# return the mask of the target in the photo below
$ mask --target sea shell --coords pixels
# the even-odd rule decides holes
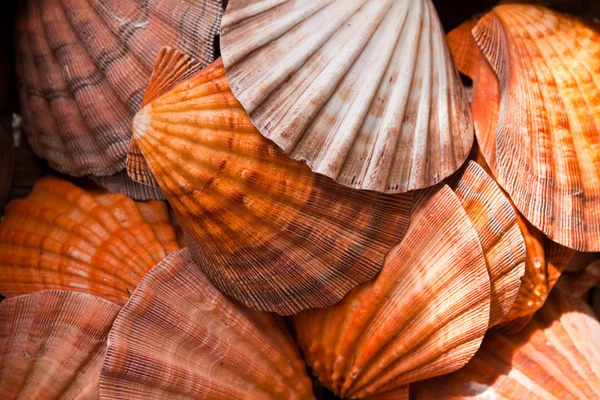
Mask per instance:
[[[486,14],[473,29],[473,36],[482,53],[474,79],[475,87],[473,113],[478,141],[496,179],[526,218],[552,240],[562,245],[581,251],[600,251],[600,120],[600,84],[600,59],[596,56],[600,49],[600,33],[578,19],[534,5],[503,5]]]
[[[600,398],[600,340],[600,324],[587,304],[579,299],[554,291],[545,305],[522,332],[513,336],[505,336],[498,332],[492,331],[488,332],[478,352],[465,367],[454,373],[415,384],[410,387],[411,397],[417,400],[434,399],[577,399],[583,400]]]
[[[120,313],[109,336],[109,344],[100,379],[101,399],[177,399],[186,398],[267,400],[292,399],[312,399],[311,384],[302,361],[290,335],[285,329],[282,321],[270,314],[249,310],[221,294],[206,278],[192,261],[188,250],[184,249],[168,257],[145,276],[131,298]]]
[[[142,276],[167,255],[179,249],[173,228],[170,223],[166,203],[158,201],[137,203],[123,195],[92,188],[85,190],[71,183],[52,177],[46,177],[38,182],[29,196],[22,200],[16,200],[7,205],[5,218],[0,222],[0,294],[10,297],[46,289],[71,290],[93,294],[120,305],[124,304]]]
[[[456,171],[467,158],[473,142],[473,128],[470,108],[447,46],[442,28],[431,0],[347,0],[263,1],[231,0],[222,22],[221,53],[233,93],[241,103],[260,132],[273,141],[294,159],[305,161],[313,171],[323,174],[346,186],[389,193],[399,193],[432,186]]]
[[[411,382],[451,372],[463,366],[476,352],[487,328],[490,314],[490,283],[485,260],[478,236],[457,197],[448,186],[441,186],[429,199],[420,202],[414,212],[406,235],[402,242],[391,250],[384,266],[377,278],[354,289],[339,303],[329,308],[307,310],[293,317],[299,343],[308,364],[321,382],[342,397],[362,398],[396,389]]]
[[[214,60],[214,42],[221,19],[221,2],[217,0],[152,0],[148,1],[124,0],[88,1],[80,0],[23,0],[17,18],[17,69],[22,112],[27,122],[26,128],[32,147],[39,156],[47,159],[52,167],[62,172],[76,176],[90,175],[103,176],[116,188],[132,196],[145,195],[148,190],[130,181],[123,186],[117,185],[124,176],[108,178],[124,170],[133,116],[137,111],[156,56],[163,45],[177,45],[206,64]]]
[[[355,286],[374,277],[383,264],[384,255],[405,235],[412,203],[413,194],[391,195],[349,189],[313,172],[304,164],[291,159],[276,146],[258,133],[231,92],[220,60],[201,71],[190,58],[172,49],[165,49],[161,55],[144,100],[144,107],[134,119],[134,142],[129,162],[130,175],[149,183],[157,181],[181,222],[194,259],[209,279],[222,291],[254,309],[290,314],[312,307],[324,307],[336,303]]]
[[[120,307],[90,294],[62,291],[44,291],[3,300],[0,304],[0,399],[98,399],[99,375],[105,354],[107,336]]]
[[[495,182],[480,165],[473,161],[469,161],[464,168],[450,183],[473,225],[479,237],[487,263],[491,287],[490,326],[494,325],[508,314],[517,296],[525,269],[526,246],[518,224],[516,214],[509,200]]]

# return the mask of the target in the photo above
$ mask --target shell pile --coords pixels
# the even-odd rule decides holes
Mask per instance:
[[[0,225],[0,348],[0,399],[322,399],[339,398],[372,400],[493,398],[498,399],[600,398],[600,323],[584,299],[600,304],[600,234],[600,34],[590,23],[537,5],[504,4],[466,22],[445,36],[432,0],[229,0],[225,12],[220,1],[25,0],[20,3],[16,24],[19,89],[26,132],[35,152],[68,177],[46,176],[37,182],[28,196],[8,203]],[[473,80],[473,96],[468,101],[459,71]]]

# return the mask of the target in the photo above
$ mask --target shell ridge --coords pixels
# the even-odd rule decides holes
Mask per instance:
[[[423,333],[418,336],[411,338],[416,342],[409,342],[413,346],[409,348],[404,348],[404,352],[397,353],[397,340],[402,334],[405,338],[411,336],[410,332],[415,319],[419,321],[419,316],[412,315],[407,313],[404,317],[409,320],[414,319],[403,326],[399,328],[377,352],[372,354],[370,358],[361,362],[366,365],[369,362],[376,363],[377,367],[381,368],[378,373],[377,370],[361,368],[359,371],[359,378],[352,385],[350,390],[352,394],[362,391],[366,386],[372,387],[377,382],[379,377],[384,377],[390,375],[389,371],[398,369],[403,370],[406,361],[403,357],[415,352],[418,353],[417,349],[422,349],[432,338],[436,338],[439,333],[434,331]],[[446,310],[448,311],[447,319],[444,321],[444,325],[449,325],[451,322],[464,316],[464,309],[460,308]],[[477,313],[480,319],[489,319],[490,315],[489,311],[489,307],[485,307],[485,303],[484,299],[480,298],[476,304],[483,305],[482,309],[475,308],[472,312]],[[422,364],[435,358],[443,358],[444,354],[454,352],[456,349],[450,349],[442,354],[432,354],[429,359],[421,361]],[[438,289],[444,291],[453,287],[454,282],[447,280],[440,285]],[[376,314],[376,319],[386,320],[385,309],[381,309],[374,314]],[[424,292],[413,301],[418,304],[422,300],[427,299],[431,294]],[[381,356],[386,351],[393,351],[394,359],[386,359]],[[422,313],[426,312],[430,305],[424,307],[424,309],[414,310],[414,313]],[[390,382],[376,384],[378,389]],[[470,339],[467,337],[463,338],[465,343],[469,343]],[[410,381],[400,380],[404,384],[410,383]],[[408,374],[410,371],[404,371],[403,374]],[[487,287],[489,289],[489,278]]]
[[[243,104],[245,109],[251,117],[253,122],[257,127],[268,123],[268,120],[252,118],[259,104],[263,103],[263,107],[268,103],[268,99],[273,97],[289,80],[299,75],[294,73],[300,66],[305,65],[320,53],[324,42],[326,42],[328,37],[334,37],[352,16],[352,12],[360,12],[364,4],[370,4],[363,0],[351,0],[344,3],[337,1],[332,1],[317,13],[297,24],[286,33],[269,43],[271,47],[291,40],[288,33],[292,36],[304,30],[300,28],[308,29],[303,25],[309,25],[313,30],[299,36],[312,39],[311,46],[301,52],[288,54],[281,61],[285,62],[283,72],[275,73],[282,68],[274,65],[250,71],[243,75],[236,76],[231,72],[239,70],[241,64],[231,65],[226,68],[227,75],[236,98]],[[329,20],[325,30],[321,24],[320,29],[314,30],[317,27],[315,20],[324,9],[329,11],[333,10],[335,18]],[[255,88],[240,88],[244,82],[244,78],[265,83],[265,87],[259,90]],[[257,56],[254,52],[264,49],[269,53],[269,47],[265,45],[256,49],[252,49],[244,63],[254,61]],[[278,139],[281,134],[265,136],[271,139]],[[225,57],[225,64],[230,64],[229,57]],[[249,100],[252,95],[258,96],[258,99]],[[279,145],[283,148],[288,146]],[[268,119],[274,117],[270,115]]]
[[[262,105],[250,113],[251,118],[258,113],[267,112],[276,114],[274,119],[272,115],[268,118],[252,118],[257,127],[282,126],[282,130],[278,134],[265,136],[274,142],[287,153],[298,154],[294,158],[305,162],[317,173],[318,159],[314,160],[298,148],[300,143],[311,145],[315,138],[311,138],[310,128],[312,122],[305,117],[312,111],[318,116],[326,105],[326,95],[331,96],[335,94],[343,82],[345,77],[352,72],[352,65],[343,65],[334,57],[324,58],[326,44],[322,46],[304,60],[304,66],[311,66],[321,59],[324,61],[315,67],[315,76],[306,76],[302,74],[291,74],[288,80],[284,80],[268,94]],[[278,111],[283,107],[274,100],[294,84],[301,86],[301,90],[293,93],[299,99],[286,106],[293,114],[292,120],[284,124],[285,113]],[[378,30],[386,17],[382,11],[363,10],[363,5],[359,11],[369,12],[365,17],[366,21],[360,21],[359,29],[364,26],[374,32]],[[363,36],[360,42],[362,46],[353,45],[351,38],[341,40],[348,51],[343,56],[352,58],[355,62],[360,59],[371,40]],[[350,15],[332,35],[336,37],[343,28],[353,25],[347,21],[354,21],[354,16]],[[325,136],[325,140],[315,152],[321,155],[328,140]],[[320,92],[318,101],[309,101],[316,89]],[[340,72],[340,76],[333,80],[331,70]],[[368,26],[367,21],[376,21],[373,27]],[[324,82],[323,74],[330,78]],[[326,135],[335,140],[335,135]],[[356,28],[357,33],[361,30]],[[270,72],[266,71],[263,76]]]
[[[357,93],[344,103],[348,103],[343,114],[338,112],[341,118],[337,118],[335,127],[327,138],[323,149],[315,159],[313,163],[315,166],[314,171],[324,174],[347,186],[353,186],[364,181],[365,177],[365,167],[353,172],[353,155],[359,152],[360,141],[364,134],[366,124],[370,116],[370,111],[374,106],[382,81],[389,73],[395,50],[399,45],[401,34],[406,29],[408,10],[395,22],[400,22],[400,29],[394,32],[394,41],[393,45],[377,52],[377,60],[372,61],[378,68],[371,74],[376,78],[369,80],[365,79],[350,85],[351,93]],[[342,94],[346,89],[347,81],[352,81],[352,77],[357,74],[354,70],[360,70],[363,64],[367,64],[371,52],[378,49],[373,46],[372,42],[376,42],[379,36],[385,36],[386,21],[398,16],[393,5],[389,12],[381,21],[374,34],[366,45],[354,64],[347,72],[336,88],[334,95],[343,99]],[[314,120],[309,125],[300,141],[309,143],[313,127],[321,122],[321,116],[325,119],[328,115],[323,115],[329,104],[324,104]],[[350,133],[342,141],[339,137],[339,132],[343,132],[346,128]],[[372,141],[376,142],[382,126],[378,126]],[[371,154],[367,154],[365,159],[372,159]],[[296,153],[291,153],[292,158],[297,158]],[[351,174],[353,178],[347,183]],[[360,179],[355,178],[360,174]],[[385,62],[379,62],[383,58]]]
[[[401,138],[399,134],[395,134],[397,129],[394,125],[395,117],[405,117],[410,103],[410,93],[412,89],[412,84],[407,85],[403,83],[400,87],[396,81],[391,93],[392,99],[389,103],[399,103],[394,109],[390,109],[389,105],[385,108],[382,120],[375,129],[374,145],[370,149],[366,158],[367,162],[360,179],[356,184],[363,188],[381,191],[390,185],[389,178],[394,168],[397,161],[389,157],[385,157],[387,147],[397,150]],[[417,70],[418,60],[417,55],[420,49],[422,27],[419,23],[408,25],[413,13],[408,9],[404,15],[404,19],[386,68],[380,81],[380,85],[389,72],[391,63],[399,58],[402,51],[400,47],[407,33],[414,33],[418,40],[418,44],[413,44],[409,49],[410,53],[408,54],[409,64],[408,71],[401,70],[407,72],[412,80]],[[420,2],[415,21],[419,21],[424,12]],[[407,164],[410,171],[412,161],[410,158]],[[399,89],[408,88],[408,94]],[[373,101],[370,106],[368,112],[373,108]],[[351,157],[351,149],[348,153],[347,158]],[[360,129],[364,130],[364,121]],[[415,25],[418,32],[413,32]],[[394,167],[390,168],[385,165],[393,165]],[[377,90],[373,100],[378,94]],[[402,77],[403,81],[408,77]],[[391,140],[389,143],[386,139]]]

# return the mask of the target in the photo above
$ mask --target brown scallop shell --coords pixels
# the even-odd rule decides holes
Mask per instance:
[[[399,1],[391,0],[265,0],[259,1],[231,0],[222,21],[221,53],[232,90],[262,135],[272,140],[294,159],[306,162],[313,171],[323,174],[346,186],[388,193],[400,193],[435,185],[459,169],[466,159],[473,143],[473,125],[469,107],[434,7],[430,0]]]
[[[122,194],[114,194],[95,188],[83,189],[73,184],[54,177],[46,177],[39,181],[26,199],[12,201],[6,208],[6,214],[0,224],[0,294],[10,297],[47,289],[69,290],[90,293],[120,305],[125,303],[143,275],[167,255],[179,249],[174,230],[170,222],[166,203],[158,201],[146,202],[135,202]]]
[[[106,338],[120,307],[90,294],[62,291],[44,291],[3,300],[0,304],[0,399],[98,399],[99,375],[106,350]]]
[[[200,271],[199,267],[193,262],[186,248],[168,257],[145,276],[134,293],[117,318],[109,336],[107,354],[100,377],[101,399],[177,399],[186,398],[268,400],[293,399],[313,399],[310,382],[299,353],[281,320],[271,314],[250,310],[221,294]]]
[[[526,246],[518,224],[516,214],[509,200],[496,183],[479,164],[473,161],[468,161],[463,170],[449,182],[470,219],[479,237],[487,263],[491,287],[490,326],[494,325],[509,313],[517,296],[525,269]]]
[[[475,354],[488,327],[490,312],[490,283],[485,260],[478,236],[460,202],[450,188],[444,185],[418,204],[405,237],[388,255],[384,266],[377,278],[354,289],[339,303],[329,308],[307,310],[293,317],[299,343],[308,364],[321,382],[342,397],[363,398],[393,390],[412,382],[454,371],[462,366]]]
[[[291,159],[276,146],[257,132],[246,113],[231,92],[220,60],[202,70],[188,57],[172,49],[165,49],[161,56],[145,97],[144,107],[134,119],[134,140],[128,164],[130,175],[149,183],[156,180],[176,213],[185,233],[194,259],[206,275],[219,289],[252,308],[288,315],[312,307],[324,307],[336,303],[355,286],[374,277],[381,268],[385,254],[403,237],[412,205],[413,194],[390,195],[350,189],[312,172],[305,164]]]
[[[488,332],[478,352],[465,367],[455,373],[410,385],[411,398],[418,400],[433,399],[577,399],[583,400],[600,398],[600,340],[600,324],[587,304],[579,299],[554,291],[542,309],[534,317],[524,330],[517,335],[507,336],[495,331]]]
[[[17,69],[22,110],[30,143],[37,154],[47,160],[54,169],[75,176],[102,176],[113,187],[132,196],[146,197],[159,195],[159,191],[129,181],[120,186],[125,175],[113,176],[124,170],[133,117],[139,108],[154,60],[163,45],[177,45],[205,64],[214,60],[214,41],[217,34],[222,12],[220,0],[151,0],[142,2],[135,0],[86,1],[82,0],[22,0],[17,18]]]
[[[599,251],[600,247],[600,123],[598,108],[600,96],[600,59],[596,56],[600,48],[600,33],[574,17],[557,13],[539,6],[510,4],[497,7],[481,19],[471,32],[480,50],[479,61],[474,75],[475,89],[473,109],[477,138],[486,160],[499,183],[508,193],[519,210],[532,224],[557,243],[580,251]]]

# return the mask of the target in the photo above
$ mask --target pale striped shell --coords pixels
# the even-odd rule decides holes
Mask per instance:
[[[231,0],[222,21],[221,53],[232,90],[261,134],[272,140],[294,159],[305,161],[312,170],[325,175],[346,186],[388,193],[398,193],[432,186],[457,170],[467,158],[473,142],[473,127],[469,105],[446,43],[443,30],[431,0]]]

